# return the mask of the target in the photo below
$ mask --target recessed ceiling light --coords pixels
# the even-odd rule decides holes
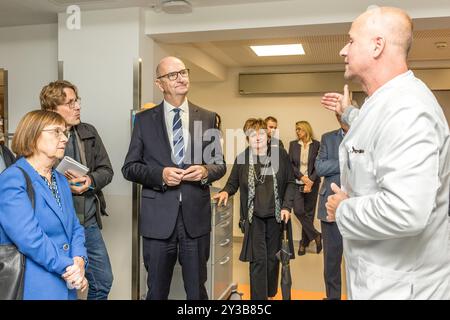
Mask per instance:
[[[257,56],[275,56],[298,55],[304,55],[305,53],[302,45],[300,44],[287,44],[285,45],[272,45],[254,46],[250,46],[250,48],[254,51]]]

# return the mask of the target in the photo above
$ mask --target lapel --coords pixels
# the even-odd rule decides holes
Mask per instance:
[[[297,166],[299,166],[301,162],[301,154],[300,154],[302,151],[301,145],[298,143],[298,139],[294,145],[294,151],[293,153],[295,157],[294,159],[298,159],[297,162],[298,160]]]
[[[52,193],[46,183],[42,178],[26,160],[25,158],[21,158],[16,164],[26,171],[30,177],[36,195],[36,199],[40,194],[44,199],[53,213],[57,216],[61,223],[69,239],[71,239],[71,232],[68,232],[69,228],[69,215],[65,207],[64,199],[68,198],[67,197],[62,188],[63,183],[68,183],[61,179],[57,173],[56,175],[56,179],[62,203],[62,210],[58,205]]]
[[[172,160],[172,152],[171,145],[169,139],[165,121],[164,101],[159,105],[148,112],[152,112],[152,117],[154,122],[158,137],[155,141],[160,141],[163,145],[161,149],[160,148],[161,153],[165,153],[165,159],[169,159],[173,166],[175,166]],[[153,140],[152,143],[153,145]]]
[[[312,158],[313,147],[314,145],[314,141],[313,139],[310,145],[309,144],[308,155],[308,166],[309,168],[309,163]]]
[[[335,137],[334,142],[336,145],[337,146],[333,146],[332,150],[338,150],[339,148],[340,143],[342,142],[343,138],[341,134],[340,129],[338,129],[335,133]],[[340,153],[337,151],[336,157],[338,157],[338,153]]]
[[[341,130],[339,129],[336,133],[337,138],[336,139],[338,143],[338,145],[342,142],[343,138],[343,136],[341,134]]]

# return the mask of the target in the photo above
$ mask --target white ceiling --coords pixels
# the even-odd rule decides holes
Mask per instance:
[[[250,67],[265,66],[288,65],[308,65],[341,64],[344,60],[339,56],[339,52],[348,40],[347,34],[335,34],[333,35],[301,36],[285,38],[259,39],[227,41],[195,42],[187,44],[198,49],[212,57],[223,65],[229,67]],[[418,61],[429,61],[450,60],[450,28],[448,29],[426,30],[418,30],[414,32],[414,39],[412,48],[409,57],[409,62]],[[293,44],[291,43],[301,43],[305,51],[305,55],[299,56],[257,57],[254,52],[250,49],[249,45]],[[447,48],[437,48],[436,43],[441,43],[443,42],[447,43]],[[170,44],[166,47],[170,48]]]
[[[195,32],[158,37],[154,38],[170,47],[170,43],[192,47],[209,56],[225,67],[242,67],[265,66],[300,65],[342,64],[342,60],[338,53],[346,41],[349,24],[345,23],[335,24],[312,25],[301,27],[284,28],[278,27],[253,29],[247,30],[248,36],[244,37],[245,30],[237,30],[217,33]],[[159,5],[161,0],[0,0],[0,27],[8,26],[53,23],[57,23],[57,13],[65,11],[68,5],[79,4],[82,10],[90,10],[132,7],[144,7],[149,8]],[[450,17],[415,19],[415,40],[410,56],[410,61],[450,61]],[[249,49],[249,45],[258,44],[281,44],[299,42],[303,44],[306,52],[306,56],[268,57],[258,57]],[[195,11],[195,7],[225,6],[290,1],[288,0],[190,0]],[[447,42],[449,47],[441,49],[436,49],[435,42]],[[409,5],[423,5],[422,0],[407,0]],[[440,0],[428,0],[437,5]]]
[[[57,12],[64,12],[69,5],[79,5],[82,10],[93,10],[132,7],[142,7],[151,8],[159,5],[162,0],[0,0],[0,27],[38,24],[57,23]],[[286,0],[189,0],[195,11],[195,7],[222,6],[250,3],[288,1]]]

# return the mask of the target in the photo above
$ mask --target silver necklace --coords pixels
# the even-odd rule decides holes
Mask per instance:
[[[267,165],[269,160],[269,156],[266,156],[266,158],[264,162],[264,164],[260,164],[261,168],[260,169],[260,177],[258,177],[256,173],[256,168],[254,171],[253,169],[254,177],[255,181],[256,181],[260,184],[264,184],[266,176],[267,176],[267,169],[268,171]]]

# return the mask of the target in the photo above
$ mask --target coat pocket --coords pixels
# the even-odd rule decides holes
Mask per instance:
[[[156,198],[157,191],[156,193],[154,190],[148,189],[142,189],[142,197],[149,198],[153,199]]]
[[[359,300],[408,300],[412,298],[413,292],[413,274],[408,272],[402,272],[380,266],[366,261],[360,257],[358,263],[358,269],[356,279],[352,290],[354,299]]]

